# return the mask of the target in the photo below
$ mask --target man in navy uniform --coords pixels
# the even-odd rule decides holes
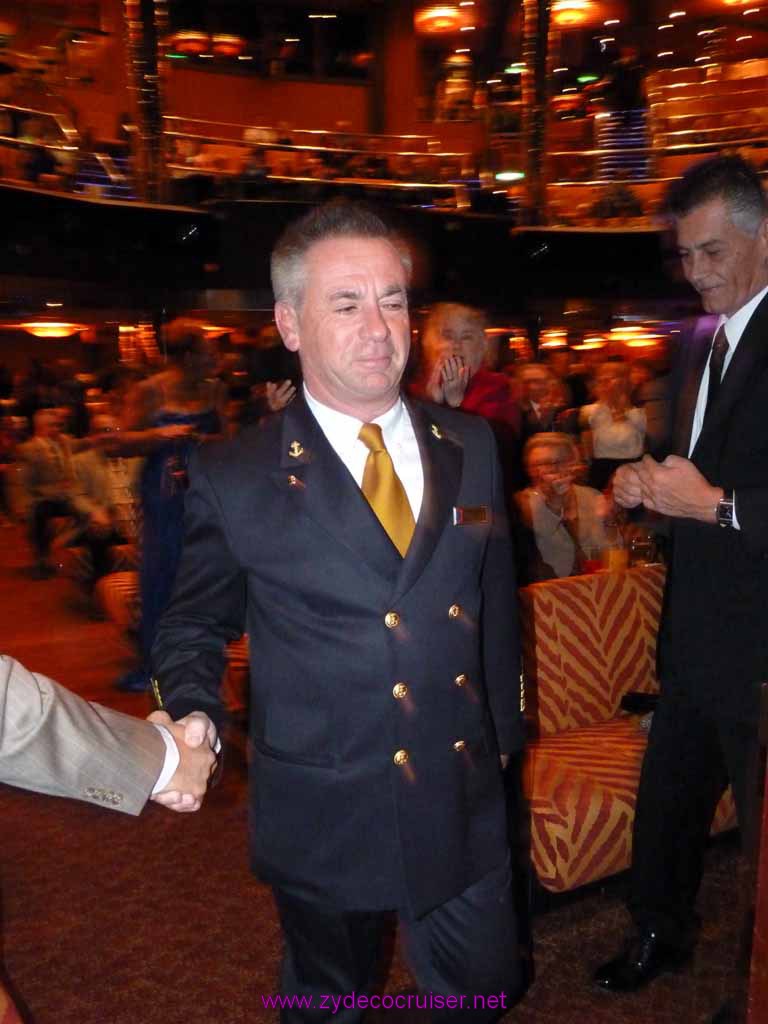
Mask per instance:
[[[400,385],[409,350],[408,255],[378,216],[352,203],[319,207],[285,231],[271,258],[276,322],[287,349],[299,353],[304,391],[262,428],[244,432],[234,443],[207,446],[190,470],[184,554],[173,597],[155,644],[156,693],[173,718],[199,712],[220,721],[218,689],[225,641],[247,630],[251,646],[252,860],[259,877],[272,884],[285,936],[281,991],[313,998],[313,1009],[283,1009],[283,1020],[360,1020],[361,1005],[321,1009],[321,994],[369,994],[381,940],[392,911],[397,911],[412,971],[434,1010],[461,1010],[466,1019],[494,1020],[518,998],[521,976],[511,884],[502,766],[522,745],[515,582],[499,467],[490,428],[480,419],[401,398]]]

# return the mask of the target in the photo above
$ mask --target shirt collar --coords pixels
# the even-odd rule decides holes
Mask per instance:
[[[768,286],[766,286],[733,314],[729,317],[721,316],[718,322],[718,329],[724,323],[725,331],[731,350],[735,349],[749,321],[757,307],[768,292]]]
[[[351,450],[358,440],[359,431],[365,421],[332,408],[316,399],[304,383],[304,396],[311,411],[329,442],[339,452]],[[394,404],[385,412],[371,421],[381,426],[385,440],[394,438],[401,428],[404,420],[404,405],[402,399],[399,395]]]

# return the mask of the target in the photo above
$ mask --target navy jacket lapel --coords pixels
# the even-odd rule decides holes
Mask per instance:
[[[427,409],[418,403],[407,401],[407,406],[419,447],[424,477],[424,491],[421,508],[412,541],[402,563],[396,589],[395,599],[406,592],[421,576],[443,532],[450,523],[451,512],[458,494],[462,476],[463,450],[459,442],[428,417]]]
[[[346,546],[355,557],[369,564],[378,575],[395,585],[402,559],[380,524],[353,478],[328,441],[302,396],[298,395],[285,411],[283,422],[278,483],[292,493],[304,512],[337,542]]]
[[[686,364],[680,379],[680,392],[677,402],[677,411],[674,430],[674,453],[687,458],[689,451],[696,405],[702,377],[708,358],[717,321],[717,317],[702,317],[696,321],[690,340],[686,344],[685,356]]]
[[[748,390],[750,381],[767,367],[768,359],[768,295],[760,303],[748,322],[722,380],[715,402],[706,419],[694,451],[696,455],[700,448],[706,449],[713,439],[722,436],[724,424],[728,421],[735,406]]]

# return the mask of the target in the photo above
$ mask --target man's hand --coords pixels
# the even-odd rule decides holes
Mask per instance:
[[[635,508],[643,502],[643,491],[641,478],[638,469],[640,463],[628,463],[619,467],[614,474],[612,480],[613,497],[615,502],[623,508]]]
[[[646,508],[669,516],[694,519],[711,524],[716,524],[716,507],[723,494],[723,490],[710,484],[690,460],[673,455],[669,456],[660,464],[647,454],[640,463],[636,464],[642,496],[642,501]]]
[[[180,760],[176,771],[163,791],[154,795],[151,799],[175,811],[190,812],[199,810],[207,788],[208,781],[215,768],[216,756],[213,750],[217,741],[217,729],[206,714],[199,712],[193,712],[174,723],[167,712],[157,710],[151,713],[147,719],[168,728],[177,745]]]

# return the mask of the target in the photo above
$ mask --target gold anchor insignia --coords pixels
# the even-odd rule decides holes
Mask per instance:
[[[431,426],[431,432],[436,439],[442,439],[443,435],[441,431],[437,425],[433,423]]]
[[[299,441],[294,440],[289,447],[289,455],[294,458],[298,458],[304,453],[304,449]]]

